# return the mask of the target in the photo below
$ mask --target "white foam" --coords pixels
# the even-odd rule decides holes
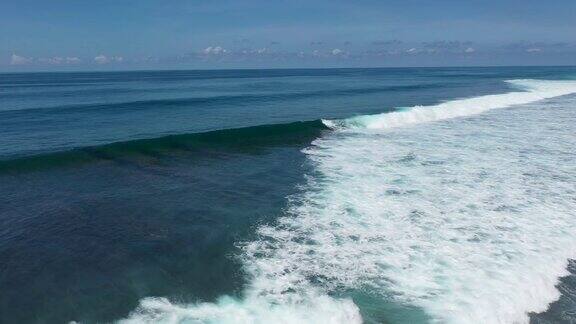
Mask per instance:
[[[247,324],[260,323],[265,324],[270,323],[289,324],[312,323],[360,323],[361,319],[357,307],[349,299],[337,300],[324,295],[319,295],[304,301],[300,295],[293,303],[286,301],[281,304],[275,302],[263,296],[254,296],[239,300],[226,296],[222,297],[215,303],[205,303],[194,305],[176,305],[164,298],[148,298],[143,300],[138,308],[129,319],[120,322],[125,324],[136,323],[214,323]]]
[[[576,106],[575,101],[567,101],[556,107],[542,106],[496,111],[477,118],[450,120],[421,127],[400,128],[387,132],[375,132],[362,128],[351,131],[335,132],[317,140],[305,151],[315,170],[301,194],[291,198],[289,212],[274,225],[258,228],[258,240],[243,245],[246,272],[251,276],[250,284],[241,299],[223,297],[215,303],[176,305],[164,299],[151,298],[143,300],[139,308],[124,322],[203,323],[358,323],[362,321],[358,308],[351,299],[337,297],[353,291],[379,297],[382,303],[392,302],[419,307],[436,323],[528,323],[528,312],[542,312],[560,295],[555,286],[559,277],[565,275],[567,260],[576,256],[576,213],[576,167],[573,162],[576,158],[576,113],[565,105]],[[485,99],[467,102],[499,102],[503,95],[497,95],[498,100]]]
[[[506,82],[524,91],[514,92],[454,100],[431,106],[417,106],[407,109],[380,114],[359,116],[342,120],[323,120],[324,124],[331,128],[352,128],[385,129],[454,118],[475,115],[492,109],[507,108],[516,105],[526,104],[545,99],[570,94],[576,92],[576,81],[526,80],[510,80]]]

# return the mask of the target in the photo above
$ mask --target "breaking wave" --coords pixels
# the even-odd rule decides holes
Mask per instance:
[[[505,108],[569,94],[576,92],[576,81],[557,81],[525,79],[523,80],[509,80],[508,83],[522,91],[482,96],[445,102],[434,106],[417,106],[398,110],[394,112],[372,115],[366,115],[340,120],[323,120],[324,124],[331,128],[353,128],[386,129],[442,120],[453,118],[470,116],[494,109]]]
[[[335,131],[318,138],[304,151],[314,168],[301,194],[290,198],[289,211],[272,225],[260,226],[257,239],[242,245],[245,270],[250,277],[249,284],[241,297],[224,296],[214,303],[175,304],[164,298],[148,298],[122,323],[182,323],[358,323],[362,321],[360,309],[349,296],[349,291],[378,297],[380,301],[414,306],[423,310],[434,323],[528,323],[530,312],[543,312],[559,295],[556,285],[559,277],[567,274],[566,266],[569,258],[575,258],[576,192],[575,144],[576,116],[570,106],[576,102],[568,100],[493,112],[482,117],[446,121],[421,127],[399,128],[392,132],[374,132],[370,130],[460,117],[576,92],[576,82],[520,80],[511,82],[527,91],[458,100],[430,107],[416,107],[406,111],[327,122],[329,126],[351,128],[355,131]]]

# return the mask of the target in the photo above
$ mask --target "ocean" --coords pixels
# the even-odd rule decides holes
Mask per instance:
[[[97,72],[0,74],[0,323],[576,323],[576,67],[489,67],[485,68],[419,68]]]

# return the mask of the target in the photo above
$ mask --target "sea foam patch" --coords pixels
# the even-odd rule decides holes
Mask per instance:
[[[528,323],[530,312],[544,311],[559,295],[556,285],[559,277],[565,275],[567,260],[575,257],[576,196],[575,137],[576,128],[575,99],[571,97],[556,102],[544,102],[515,109],[494,111],[479,118],[449,120],[420,127],[399,128],[389,132],[375,132],[365,128],[327,134],[304,151],[315,168],[302,193],[291,198],[289,211],[273,225],[259,227],[257,240],[243,244],[245,270],[251,277],[250,283],[241,299],[223,297],[215,303],[176,305],[164,299],[144,299],[140,306],[125,322],[206,323],[357,323],[362,321],[358,307],[345,294],[351,291],[378,296],[381,301],[421,307],[435,323]],[[524,101],[515,100],[516,104],[531,102],[545,95],[519,92]],[[502,97],[497,97],[476,102],[501,102]],[[568,90],[552,90],[560,96]],[[534,81],[522,81],[530,87]]]
[[[361,318],[357,308],[352,301],[347,299],[341,300],[333,299],[325,295],[319,295],[304,301],[301,296],[297,296],[298,301],[291,303],[285,300],[284,303],[278,303],[263,296],[252,296],[240,300],[226,296],[222,297],[215,303],[203,303],[195,305],[180,305],[174,304],[164,298],[149,298],[142,300],[138,308],[129,319],[121,321],[121,323],[215,323],[232,324],[273,323],[288,324],[311,323],[361,323]]]

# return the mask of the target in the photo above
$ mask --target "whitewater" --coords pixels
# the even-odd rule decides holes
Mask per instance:
[[[576,225],[576,152],[576,112],[576,81],[514,80],[509,82],[518,91],[450,101],[433,106],[405,108],[390,113],[324,121],[333,131],[315,140],[304,152],[313,168],[301,193],[289,198],[289,209],[275,223],[258,228],[258,240],[240,243],[245,274],[251,279],[241,297],[223,296],[214,303],[180,304],[163,298],[147,297],[123,323],[161,322],[166,323],[362,323],[362,307],[354,302],[352,296],[375,296],[381,302],[417,307],[426,314],[428,322],[449,323],[528,323],[530,312],[542,312],[560,296],[555,286],[566,273],[567,260],[576,257],[576,235],[572,232]]]

